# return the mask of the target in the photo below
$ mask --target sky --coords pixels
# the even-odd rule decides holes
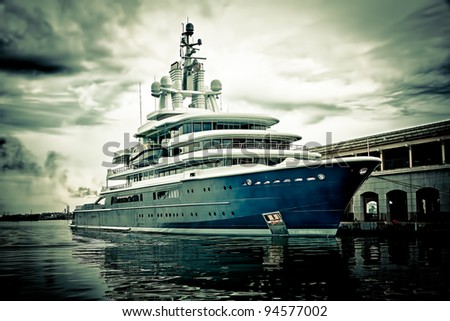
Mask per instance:
[[[270,114],[281,120],[273,129],[292,132],[303,137],[303,144],[326,144],[327,132],[331,132],[332,142],[438,121],[450,118],[450,1],[440,0],[292,0],[140,1],[0,0],[0,214],[56,211],[94,200],[105,182],[106,168],[101,163],[111,161],[104,148],[113,141],[124,146],[140,124],[140,105],[144,116],[154,110],[155,104],[150,94],[151,83],[168,73],[171,63],[179,60],[179,42],[182,24],[188,21],[195,25],[195,38],[203,39],[198,55],[205,57],[206,83],[219,78],[224,86],[220,105],[224,111]]]

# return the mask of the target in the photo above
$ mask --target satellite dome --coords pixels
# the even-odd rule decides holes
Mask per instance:
[[[166,88],[170,88],[172,86],[172,82],[169,76],[163,76],[161,79],[161,87]]]
[[[222,83],[220,82],[221,81],[216,79],[211,82],[211,90],[214,91],[221,91],[222,89]]]
[[[160,83],[156,81],[154,82],[153,82],[151,86],[151,90],[152,96],[156,97],[160,95]]]

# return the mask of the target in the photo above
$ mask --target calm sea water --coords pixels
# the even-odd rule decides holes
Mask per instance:
[[[447,239],[423,238],[354,238],[350,237],[325,239],[311,238],[244,238],[179,236],[148,234],[132,234],[109,232],[71,232],[66,221],[40,221],[36,222],[0,222],[0,282],[4,299],[15,300],[450,300],[450,243]]]

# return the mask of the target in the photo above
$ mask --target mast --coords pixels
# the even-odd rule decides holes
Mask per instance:
[[[188,106],[188,108],[208,109],[212,111],[220,111],[216,100],[221,93],[222,85],[219,80],[212,80],[210,87],[205,86],[205,71],[202,64],[198,60],[206,60],[206,58],[194,56],[199,49],[198,46],[202,45],[202,39],[194,40],[194,28],[193,24],[188,22],[182,31],[180,43],[180,55],[181,61],[177,61],[172,64],[169,72],[170,76],[163,76],[160,81],[153,82],[151,88],[152,96],[159,98],[159,110],[175,110],[184,108],[183,105],[184,98],[191,97],[191,102]]]

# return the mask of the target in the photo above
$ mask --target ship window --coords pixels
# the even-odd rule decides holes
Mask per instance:
[[[188,123],[189,124],[184,124],[183,127],[183,133],[191,133],[192,131],[192,124]]]
[[[296,178],[295,180],[296,182],[303,181],[303,179],[301,178]]]
[[[179,190],[171,190],[169,191],[162,191],[154,192],[153,195],[153,199],[156,200],[171,198],[179,198]]]
[[[210,130],[212,129],[212,125],[211,122],[207,122],[203,123],[203,130],[205,131]]]
[[[200,132],[202,129],[202,124],[200,123],[194,123],[193,126],[193,131],[196,132]]]
[[[286,179],[282,182],[287,183],[292,181],[288,178],[289,179]]]
[[[123,196],[119,196],[115,197],[114,202],[115,203],[120,203],[133,202],[138,201],[140,200],[140,196],[136,194],[135,195]]]
[[[231,147],[232,143],[232,140],[230,139],[223,139],[223,146],[226,148]]]
[[[225,212],[222,212],[222,215],[225,216]]]
[[[209,214],[210,217],[212,215],[210,211]]]
[[[234,217],[235,214],[233,210],[231,213]]]

